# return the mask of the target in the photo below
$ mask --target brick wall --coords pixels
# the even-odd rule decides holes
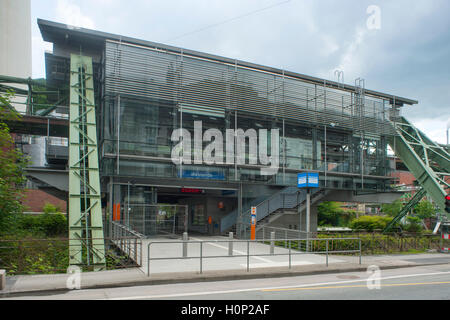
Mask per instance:
[[[25,198],[22,204],[27,207],[24,211],[33,212],[43,212],[43,208],[47,202],[60,208],[62,213],[67,213],[67,202],[59,199],[41,190],[27,189],[26,191]]]

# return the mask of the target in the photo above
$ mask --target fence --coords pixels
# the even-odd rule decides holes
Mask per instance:
[[[441,239],[440,235],[413,233],[383,233],[385,234],[374,232],[357,232],[347,233],[319,232],[316,237],[330,238],[334,238],[336,239],[348,237],[358,237],[362,243],[362,249],[363,254],[383,254],[407,252],[434,250],[439,250],[441,247]]]
[[[144,236],[152,236],[162,234],[174,234],[186,231],[187,225],[187,206],[179,205],[163,205],[159,204],[153,205],[125,204],[124,209],[125,211],[122,217],[122,224]]]
[[[287,256],[289,270],[292,268],[292,257],[298,255],[311,254],[311,252],[306,252],[298,249],[306,246],[301,243],[309,242],[314,254],[322,254],[326,256],[325,263],[328,268],[330,254],[359,254],[359,264],[361,264],[361,240],[357,238],[325,239],[277,239],[273,238],[267,243],[270,245],[264,245],[264,242],[248,240],[221,240],[191,241],[187,240],[179,241],[166,241],[150,242],[147,247],[147,275],[151,277],[151,261],[190,259],[198,259],[199,271],[201,275],[203,272],[205,259],[228,259],[220,262],[224,269],[227,269],[225,265],[232,258],[246,258],[246,271],[250,271],[250,257]],[[165,245],[175,245],[181,244],[181,248],[179,255],[160,257],[151,257],[151,247]],[[215,251],[211,254],[205,254],[205,245],[209,244],[215,246],[219,243],[224,243],[228,245],[228,255],[216,255]],[[330,241],[344,241],[353,243],[350,247],[331,250]],[[275,247],[281,243],[287,243],[287,250],[275,252]],[[188,256],[189,249],[198,245],[198,255]],[[245,252],[241,250],[233,250],[237,244],[244,244]],[[254,245],[254,253],[249,249]],[[257,249],[254,244],[260,244]]]
[[[362,240],[362,250],[363,254],[382,254],[417,251],[436,250],[442,250],[443,246],[441,236],[439,235],[416,233],[388,233],[357,231],[351,232],[345,231],[343,232],[339,231],[335,232],[325,231],[311,232],[308,237],[307,232],[298,230],[275,227],[263,226],[256,230],[256,239],[265,241],[269,239],[272,232],[275,232],[275,238],[295,239],[322,238],[336,239],[337,238],[357,238]],[[302,250],[309,251],[313,250],[305,240],[305,247],[301,248]],[[245,237],[249,235],[250,226],[246,227],[247,232],[243,234]],[[281,245],[287,248],[287,242]],[[329,242],[334,246],[336,242]]]
[[[112,223],[112,227],[111,242],[114,243],[121,252],[125,254],[137,264],[140,266],[142,265],[142,239],[145,238],[143,235],[133,230],[132,229],[117,222],[113,221]]]
[[[69,254],[70,240],[65,238],[60,238],[56,239],[4,239],[0,240],[0,269],[5,269],[7,273],[12,275],[33,274],[47,274],[66,273],[69,266]],[[142,242],[140,238],[134,237],[116,237],[115,239],[105,238],[105,250],[106,270],[110,270],[139,267],[142,248]],[[83,271],[93,271],[94,266],[85,265],[81,267]],[[96,239],[89,239],[90,241]]]

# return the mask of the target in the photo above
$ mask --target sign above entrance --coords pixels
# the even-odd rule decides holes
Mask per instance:
[[[190,188],[181,188],[181,193],[198,194],[204,194],[205,192],[206,191],[202,189]]]
[[[299,173],[298,175],[297,184],[299,188],[318,188],[319,186],[319,174],[317,173]]]

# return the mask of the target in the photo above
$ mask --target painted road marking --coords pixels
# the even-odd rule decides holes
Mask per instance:
[[[172,298],[175,297],[184,297],[204,295],[225,294],[231,293],[248,292],[255,291],[276,290],[294,288],[300,288],[321,287],[325,286],[338,285],[348,283],[367,282],[368,279],[362,279],[358,280],[338,281],[331,282],[307,284],[303,285],[276,287],[251,288],[245,289],[224,290],[218,291],[190,292],[186,293],[182,293],[159,295],[134,296],[114,298],[111,298],[111,300],[122,300],[145,299]],[[450,274],[450,270],[449,272],[445,272],[427,273],[406,275],[392,276],[382,278],[378,279],[381,281],[384,280],[406,278],[411,277],[426,276],[441,275]]]
[[[347,285],[345,286],[333,286],[313,287],[297,288],[275,289],[266,289],[260,291],[267,292],[288,291],[310,290],[330,289],[349,288],[367,288],[367,285]],[[430,282],[414,283],[392,284],[383,284],[379,286],[381,287],[386,287],[405,286],[426,285],[446,284],[450,284],[450,280],[446,282]]]

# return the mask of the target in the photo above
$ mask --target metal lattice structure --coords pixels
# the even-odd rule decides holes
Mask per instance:
[[[445,206],[445,202],[444,198],[447,193],[446,190],[450,188],[450,184],[446,181],[446,177],[450,176],[450,154],[442,147],[430,139],[423,133],[410,123],[404,117],[400,117],[393,123],[398,134],[389,138],[389,144],[396,154],[404,163],[417,180],[419,184],[433,200],[440,210],[440,221],[445,222],[449,218],[444,214]]]
[[[401,210],[392,220],[386,227],[383,231],[383,232],[387,232],[397,223],[410,212],[410,210],[414,208],[422,199],[426,194],[426,190],[424,189],[419,189],[415,194],[410,201],[406,204],[405,204]]]
[[[96,123],[94,97],[94,88],[92,58],[71,54],[70,90],[69,173],[69,227],[70,249],[70,265],[87,266],[94,267],[94,270],[102,270],[105,266],[105,252],[103,228],[101,205],[101,198],[98,159]]]

